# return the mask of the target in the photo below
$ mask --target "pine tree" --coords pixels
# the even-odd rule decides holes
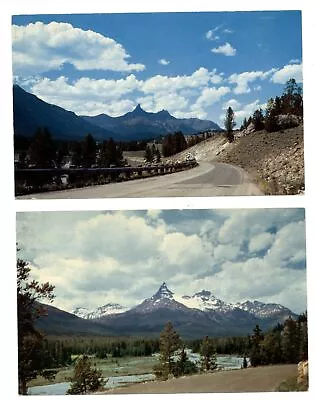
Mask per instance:
[[[89,359],[87,355],[82,355],[78,360],[75,366],[74,373],[71,382],[71,386],[69,390],[68,388],[67,394],[85,394],[89,392],[94,392],[100,390],[104,386],[104,382],[102,378],[101,379],[102,374],[100,370],[93,368]]]
[[[264,338],[262,331],[259,326],[257,324],[253,331],[253,336],[252,334],[251,341],[250,358],[251,366],[255,367],[262,364],[262,360],[261,343]]]
[[[174,370],[174,355],[175,351],[179,349],[181,345],[181,340],[179,334],[175,331],[171,322],[168,322],[164,328],[160,335],[160,351],[159,364],[156,368],[159,376],[165,379],[171,374],[173,374]]]
[[[156,162],[159,163],[161,162],[161,154],[158,148],[156,150]]]
[[[56,151],[55,146],[50,133],[47,128],[41,129],[43,128],[38,128],[32,140],[29,150],[30,159],[30,163],[35,165],[38,168],[51,168],[55,166]]]
[[[215,351],[214,347],[207,336],[206,336],[203,341],[201,345],[201,352],[200,352],[202,356],[202,365],[203,369],[207,371],[216,369],[217,367],[217,363]]]
[[[257,110],[254,111],[252,119],[254,126],[255,130],[258,131],[263,129],[264,127],[264,118],[263,113],[261,109]]]
[[[291,363],[298,363],[300,354],[299,351],[300,348],[299,343],[299,335],[298,326],[296,322],[290,316],[284,323],[282,346],[283,344],[283,352],[285,361]]]
[[[148,144],[145,150],[145,154],[144,159],[145,157],[146,162],[151,163],[153,160],[153,152],[150,146]]]
[[[234,139],[233,129],[235,126],[236,125],[234,113],[233,109],[230,107],[229,106],[226,112],[226,116],[224,121],[224,125],[226,130],[226,135],[228,139],[229,142],[232,142]]]
[[[53,291],[54,287],[48,283],[41,284],[37,281],[29,279],[30,271],[29,265],[26,261],[17,258],[17,290],[18,334],[18,368],[19,394],[27,395],[27,382],[36,377],[42,369],[38,359],[38,354],[41,350],[43,339],[42,334],[35,329],[35,321],[43,315],[45,311],[43,307],[37,301],[44,300],[52,302],[54,298]]]
[[[175,367],[174,368],[174,374],[176,377],[184,375],[192,374],[198,372],[198,370],[197,366],[194,362],[190,361],[185,350],[185,346],[183,346],[181,351],[180,354],[179,359],[176,363]]]
[[[95,165],[96,155],[96,143],[92,135],[88,134],[84,139],[82,143],[82,163],[83,167],[88,168],[90,168],[94,163]]]

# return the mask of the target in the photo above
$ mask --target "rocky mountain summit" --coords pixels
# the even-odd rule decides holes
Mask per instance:
[[[275,304],[271,303],[267,304],[259,301],[246,301],[242,303],[229,303],[222,300],[215,296],[212,292],[205,290],[198,292],[193,295],[177,295],[168,288],[164,281],[155,294],[141,302],[140,304],[128,309],[127,307],[117,304],[109,303],[92,311],[85,308],[76,308],[72,313],[84,319],[103,319],[108,316],[117,315],[121,315],[125,313],[129,315],[134,313],[141,314],[149,314],[153,312],[167,309],[169,311],[180,311],[186,313],[197,312],[217,314],[225,318],[239,312],[244,316],[249,315],[252,317],[265,319],[272,318],[277,318],[284,319],[293,314],[289,309],[279,304]]]

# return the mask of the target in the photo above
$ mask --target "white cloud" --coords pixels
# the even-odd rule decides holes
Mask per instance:
[[[234,111],[240,107],[241,105],[241,103],[237,100],[233,98],[234,99],[231,99],[224,103],[222,109],[226,109],[231,106]]]
[[[234,32],[234,31],[228,28],[227,28],[222,31],[225,33],[230,34]]]
[[[193,110],[199,109],[201,107],[207,107],[219,101],[224,96],[228,93],[230,92],[230,88],[225,86],[221,86],[223,87],[215,88],[204,88],[200,96],[196,101],[191,108]]]
[[[213,29],[206,32],[206,38],[209,40],[218,40],[220,37],[214,33],[217,32],[219,30],[220,26],[218,26]]]
[[[229,76],[228,81],[233,84],[236,84],[236,87],[233,89],[234,93],[239,94],[247,93],[251,91],[251,90],[248,85],[248,84],[257,80],[258,79],[263,80],[267,79],[270,75],[276,71],[275,69],[272,69],[265,72],[261,71],[252,71],[240,73],[239,74],[235,73]]]
[[[212,91],[211,84],[218,85],[223,79],[222,74],[218,73],[216,69],[209,71],[205,68],[201,67],[190,75],[180,75],[176,76],[158,75],[151,77],[146,80],[138,80],[133,73],[119,80],[83,78],[70,82],[64,75],[54,80],[47,78],[36,78],[31,84],[31,92],[46,102],[57,105],[81,115],[95,115],[105,113],[114,116],[121,115],[133,109],[137,103],[141,104],[146,111],[156,112],[162,109],[166,109],[175,116],[206,118],[207,113],[200,107],[190,108],[202,94],[205,87]],[[219,88],[218,95],[223,90]],[[212,89],[216,93],[218,89]]]
[[[263,232],[255,236],[250,239],[248,247],[250,252],[253,253],[259,252],[266,249],[270,247],[274,240],[274,235],[271,235],[273,234],[267,232]]]
[[[213,48],[212,47],[211,52],[218,54],[222,54],[226,56],[235,56],[236,54],[236,49],[232,47],[230,43],[227,42],[223,45],[216,47],[218,48]]]
[[[243,105],[241,109],[237,109],[234,113],[235,115],[235,119],[238,127],[243,121],[245,117],[246,118],[248,119],[249,116],[253,114],[253,112],[260,108],[263,109],[264,109],[265,104],[261,104],[259,100],[257,98],[254,102],[246,104]]]
[[[286,65],[281,69],[277,71],[272,75],[271,80],[273,83],[277,83],[284,84],[291,78],[295,79],[297,83],[301,83],[303,82],[302,71],[302,64],[289,64],[291,65]]]
[[[33,276],[43,282],[48,281],[56,286],[56,306],[70,311],[75,306],[97,307],[108,302],[116,302],[132,306],[153,294],[164,280],[176,294],[192,294],[201,289],[211,290],[225,301],[237,301],[259,299],[263,301],[278,301],[296,311],[303,311],[305,307],[306,292],[305,285],[305,231],[303,212],[294,209],[236,210],[202,211],[198,210],[103,212],[67,212],[17,213],[17,238],[22,256],[31,262]],[[265,255],[257,257],[262,250]]]
[[[299,59],[291,59],[289,62],[289,64],[300,64],[301,62],[301,60]]]
[[[160,59],[159,61],[158,59],[158,63],[165,66],[171,63],[169,62],[171,61],[169,61],[165,59]]]
[[[123,46],[112,39],[90,30],[87,31],[73,27],[70,23],[54,22],[47,24],[41,22],[37,22],[22,26],[13,25],[12,32],[13,70],[15,75],[21,75],[23,76],[32,75],[54,69],[60,69],[65,63],[69,63],[79,70],[93,70],[97,69],[102,70],[125,71],[144,71],[145,65],[138,63],[136,64],[127,62],[130,56],[126,51]]]

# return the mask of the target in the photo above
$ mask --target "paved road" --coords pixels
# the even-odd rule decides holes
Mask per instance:
[[[276,391],[280,384],[289,378],[297,376],[297,365],[278,365],[218,372],[214,373],[182,377],[177,379],[173,379],[163,382],[151,382],[136,384],[130,386],[110,390],[102,393],[103,394],[163,394],[170,393],[232,393],[255,392],[272,392]]]
[[[222,163],[211,163],[201,162],[198,167],[189,170],[167,175],[110,184],[53,192],[48,192],[23,196],[19,196],[18,199],[77,199],[100,198],[115,198],[154,197],[180,197],[191,196],[191,197],[239,195],[263,195],[245,171],[238,167]]]

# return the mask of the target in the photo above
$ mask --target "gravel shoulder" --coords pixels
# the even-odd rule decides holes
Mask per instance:
[[[289,364],[285,365],[278,365],[226,371],[222,371],[206,374],[187,376],[162,382],[148,382],[115,389],[101,393],[104,394],[155,394],[178,393],[231,393],[254,392],[272,392],[276,391],[280,384],[287,379],[296,377],[297,373],[297,365]]]

